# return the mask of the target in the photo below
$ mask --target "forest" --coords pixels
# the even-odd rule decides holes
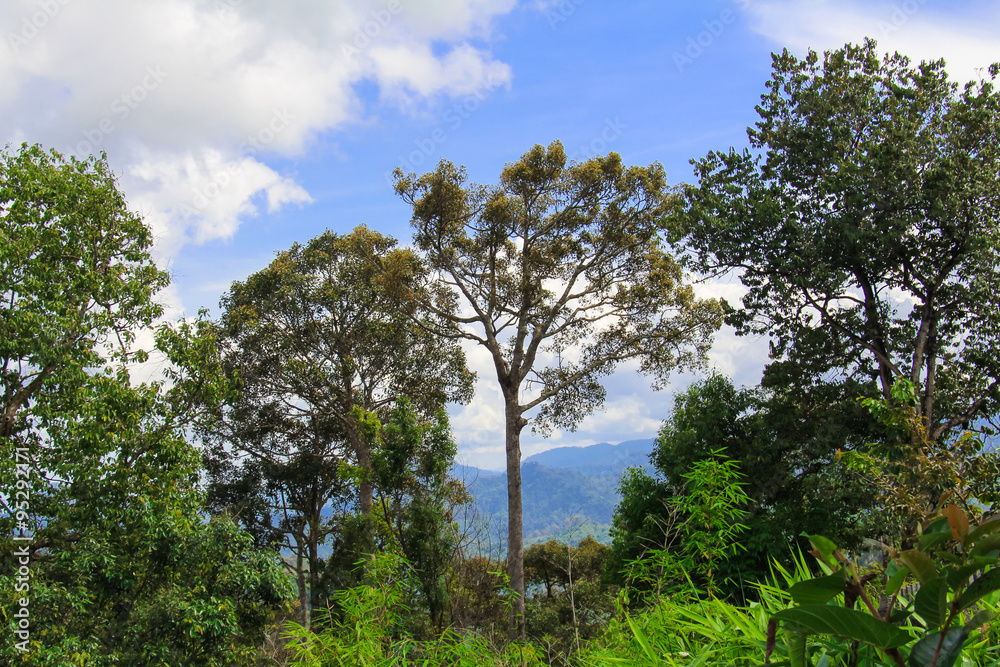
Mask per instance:
[[[412,209],[412,239],[396,239],[362,225],[301,240],[224,293],[219,312],[169,322],[157,298],[170,277],[155,261],[153,231],[125,200],[105,154],[76,159],[28,142],[0,155],[0,382],[0,448],[2,664],[27,666],[724,665],[975,667],[999,664],[1000,456],[994,448],[1000,396],[1000,63],[963,87],[950,80],[943,61],[915,63],[866,42],[804,57],[778,52],[746,144],[694,158],[695,182],[671,186],[661,165],[627,166],[617,153],[571,161],[559,140],[530,148],[489,186],[470,182],[464,169],[445,160],[423,175],[395,170],[394,191]],[[671,398],[647,468],[631,467],[622,477],[608,545],[570,524],[564,539],[524,544],[520,434],[571,431],[605,404],[603,380],[628,363],[659,389],[680,372],[698,372],[698,380]],[[471,401],[475,377],[466,360],[470,348],[488,354],[503,401],[508,524],[500,534],[472,511],[469,488],[453,474],[457,449],[446,407]],[[758,385],[746,387],[709,368],[708,351],[722,325],[770,343],[770,358]],[[740,303],[704,297],[703,285],[726,276],[742,284]]]

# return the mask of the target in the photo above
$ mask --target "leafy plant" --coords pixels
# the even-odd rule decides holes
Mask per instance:
[[[731,556],[744,547],[736,540],[746,528],[742,521],[749,514],[742,508],[749,500],[743,489],[737,462],[724,456],[721,450],[714,450],[709,458],[693,463],[690,470],[682,475],[685,485],[684,492],[665,501],[670,513],[670,521],[661,527],[664,535],[663,548],[648,549],[642,557],[630,565],[627,571],[630,580],[646,583],[659,595],[665,582],[673,581],[690,582],[692,573],[712,596],[716,590],[715,567],[718,560]]]
[[[789,591],[796,605],[774,614],[768,640],[768,658],[774,646],[777,623],[782,624],[791,665],[806,665],[806,636],[813,634],[839,637],[873,647],[900,666],[907,651],[909,667],[949,667],[955,663],[968,639],[997,616],[989,601],[1000,588],[1000,570],[996,569],[1000,547],[1000,517],[995,516],[977,525],[956,505],[950,503],[920,526],[917,548],[892,552],[884,572],[864,573],[829,540],[821,536],[808,536],[824,574],[795,584]],[[917,581],[912,599],[900,591],[910,576]],[[877,588],[869,583],[881,577],[885,583]],[[884,589],[880,597],[874,597],[877,589]],[[895,624],[907,619],[905,628]],[[862,609],[854,608],[859,601]]]

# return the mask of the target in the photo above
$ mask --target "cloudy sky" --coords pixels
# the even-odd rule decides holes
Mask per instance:
[[[129,202],[157,232],[157,259],[171,271],[173,284],[161,297],[176,318],[207,307],[217,314],[219,297],[231,284],[266,266],[276,252],[330,229],[344,233],[361,223],[408,242],[410,211],[392,192],[389,175],[395,167],[423,173],[443,157],[466,166],[473,181],[489,183],[532,145],[560,139],[576,160],[616,150],[628,164],[663,163],[673,184],[692,179],[690,160],[711,151],[743,145],[770,70],[771,52],[786,47],[800,55],[874,37],[881,47],[921,59],[945,58],[954,80],[967,81],[1000,56],[1000,5],[994,1],[897,0],[893,2],[744,0],[686,2],[557,0],[5,0],[0,5],[0,125],[3,143],[38,142],[75,155],[106,151]],[[607,409],[585,420],[576,433],[560,433],[545,441],[526,430],[522,441],[525,456],[551,447],[652,437],[669,411],[672,392],[649,392],[647,383],[627,368],[609,380]],[[502,410],[485,355],[469,350],[481,380],[474,404],[451,410],[463,460],[489,469],[503,467]],[[757,383],[767,345],[720,333],[712,364],[745,385]],[[739,298],[738,284],[703,287],[704,293]],[[677,377],[675,390],[693,378]]]

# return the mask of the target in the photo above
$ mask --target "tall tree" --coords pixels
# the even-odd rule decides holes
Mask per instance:
[[[139,216],[129,210],[104,157],[80,160],[45,151],[41,146],[24,144],[16,154],[6,150],[0,157],[0,295],[0,379],[3,391],[0,436],[10,437],[30,423],[20,413],[47,390],[73,379],[80,381],[88,368],[100,367],[107,361],[129,361],[135,331],[153,321],[163,310],[151,297],[168,283],[168,275],[157,268],[148,254],[153,234]]]
[[[510,584],[517,597],[512,615],[511,636],[524,637],[524,586],[520,459],[520,433],[528,421],[525,414],[538,407],[533,427],[544,434],[555,428],[573,429],[583,417],[601,406],[606,394],[600,380],[627,359],[640,359],[639,370],[654,377],[654,386],[661,386],[670,371],[701,365],[721,317],[717,302],[697,299],[677,262],[662,248],[663,217],[672,200],[661,165],[625,167],[617,153],[570,165],[560,142],[535,147],[504,169],[497,187],[469,185],[464,171],[443,160],[435,171],[419,177],[396,172],[396,192],[413,207],[414,242],[426,261],[426,272],[416,277],[428,296],[421,304],[439,317],[423,324],[438,336],[475,342],[490,352],[504,401],[509,513],[508,558]]]
[[[5,152],[0,160],[0,349],[4,401],[0,433],[0,549],[17,556],[0,564],[3,618],[11,638],[0,650],[0,658],[9,664],[69,664],[83,660],[104,664],[235,664],[245,660],[258,642],[271,611],[292,591],[276,557],[255,552],[230,520],[202,521],[202,495],[197,491],[198,453],[184,438],[196,391],[204,404],[225,385],[202,373],[206,382],[193,383],[178,374],[169,392],[159,383],[133,383],[126,364],[147,355],[132,346],[134,335],[162,312],[153,297],[168,281],[149,255],[153,235],[138,215],[130,212],[104,157],[76,160],[26,144],[16,153]],[[207,348],[184,326],[159,332],[158,343],[171,359],[197,363]]]
[[[357,509],[366,518],[372,513],[372,452],[357,417],[370,412],[385,420],[397,397],[408,396],[417,415],[430,417],[448,401],[469,400],[473,378],[466,368],[464,355],[456,343],[435,337],[410,322],[433,316],[425,312],[401,310],[386,288],[414,271],[415,255],[395,248],[395,240],[361,226],[344,236],[327,231],[303,246],[298,244],[280,254],[267,268],[232,286],[222,300],[220,334],[223,364],[240,379],[241,390],[202,431],[207,445],[206,461],[212,482],[210,492],[217,509],[239,507],[241,519],[264,540],[278,540],[294,554],[304,625],[308,625],[308,608],[319,601],[322,564],[319,548],[338,524],[338,518],[324,513],[337,501],[340,515]]]
[[[748,132],[751,150],[712,153],[695,164],[699,184],[688,189],[682,215],[688,244],[697,256],[697,268],[706,273],[737,272],[747,290],[740,309],[727,314],[739,334],[766,334],[772,338],[772,359],[764,379],[803,393],[830,381],[868,383],[887,400],[896,377],[906,378],[919,388],[918,420],[924,432],[919,439],[932,444],[946,440],[955,428],[996,414],[1000,402],[1000,358],[996,344],[1000,311],[1000,99],[993,83],[1000,67],[990,66],[987,78],[960,88],[948,78],[943,60],[914,66],[900,54],[880,56],[873,40],[800,59],[786,51],[773,57],[773,75],[757,109],[761,119]]]

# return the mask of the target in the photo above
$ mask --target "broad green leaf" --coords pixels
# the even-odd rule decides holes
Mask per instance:
[[[899,625],[913,614],[913,611],[905,608],[895,608],[886,621],[894,625]]]
[[[806,656],[806,637],[805,633],[785,629],[783,633],[789,657],[789,664],[793,667],[804,667],[808,664]]]
[[[952,532],[946,516],[939,516],[926,524],[921,531],[922,536],[935,533],[942,533],[949,534]]]
[[[904,566],[895,568],[895,571],[889,578],[886,585],[886,594],[890,596],[895,594],[901,587],[910,573],[909,568]],[[893,561],[892,565],[896,565],[897,561]]]
[[[942,544],[949,541],[951,537],[950,533],[944,532],[934,532],[932,533],[926,533],[919,538],[919,545],[922,550],[929,551]]]
[[[930,556],[923,552],[915,550],[910,550],[901,553],[899,558],[907,568],[908,567],[921,584],[924,584],[937,576],[937,571]]]
[[[935,632],[924,637],[913,646],[908,659],[908,667],[952,667],[961,653],[962,646],[969,633],[963,627],[954,627],[949,629],[941,643],[941,632]],[[941,646],[941,652],[937,654],[939,642]]]
[[[985,609],[978,613],[964,625],[965,629],[970,633],[993,621],[998,616],[998,612],[991,609]]]
[[[975,556],[982,556],[1000,550],[1000,534],[993,533],[982,537],[976,541],[975,545],[969,552]]]
[[[833,568],[837,568],[839,565],[834,555],[837,550],[836,546],[832,541],[825,537],[820,535],[805,535],[812,545],[814,550],[813,554],[822,562]]]
[[[947,582],[951,590],[957,590],[964,586],[973,575],[983,569],[983,566],[978,563],[971,563],[950,571],[947,573]]]
[[[948,587],[945,577],[938,577],[922,585],[915,597],[914,602],[915,611],[924,619],[929,629],[941,627],[947,616],[947,599]]]
[[[811,633],[836,636],[863,642],[881,649],[894,648],[906,644],[911,638],[908,632],[875,618],[864,612],[831,605],[804,605],[777,612],[773,617],[779,621],[790,622],[807,629]]]
[[[951,553],[947,551],[940,551],[935,554],[936,558],[944,560],[948,562],[956,565],[960,565],[964,562],[962,558],[958,555]]]
[[[788,590],[796,604],[824,604],[840,593],[844,592],[846,577],[846,573],[842,570],[830,575],[797,582]]]
[[[970,584],[962,594],[959,599],[959,609],[965,610],[987,594],[1000,589],[1000,569],[992,569]]]
[[[994,516],[975,527],[970,530],[968,538],[970,543],[977,543],[983,536],[996,534],[1000,529],[1000,516]]]

